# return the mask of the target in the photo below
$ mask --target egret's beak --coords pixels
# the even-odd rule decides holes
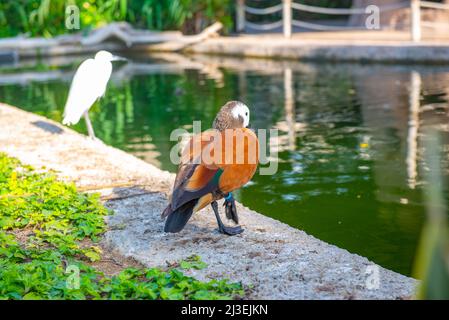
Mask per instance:
[[[112,61],[128,61],[128,59],[120,56],[114,55],[113,54],[111,62]]]

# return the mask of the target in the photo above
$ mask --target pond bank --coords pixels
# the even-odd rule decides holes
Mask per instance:
[[[431,37],[418,43],[411,42],[409,32],[393,31],[346,31],[324,32],[305,32],[295,33],[291,39],[286,39],[280,34],[247,34],[228,36],[220,36],[216,34],[220,25],[213,25],[201,33],[195,36],[177,36],[169,32],[164,37],[155,35],[151,36],[152,41],[130,43],[126,38],[111,31],[100,37],[95,36],[95,32],[102,33],[104,29],[116,27],[116,24],[111,26],[99,29],[88,37],[76,36],[60,36],[54,39],[32,38],[14,38],[0,39],[0,60],[15,62],[23,58],[28,58],[92,53],[101,50],[120,51],[132,53],[141,52],[183,52],[230,56],[316,61],[380,62],[387,63],[424,63],[445,64],[449,63],[449,39]],[[89,41],[92,37],[96,41]]]
[[[238,205],[245,233],[234,237],[224,237],[215,230],[216,225],[212,210],[204,210],[195,216],[183,231],[177,234],[164,234],[160,213],[166,204],[166,198],[174,175],[163,171],[124,152],[89,139],[48,119],[0,103],[0,150],[38,168],[43,167],[55,170],[62,179],[74,181],[81,190],[99,191],[104,197],[105,204],[116,212],[108,220],[109,230],[105,235],[103,242],[112,251],[126,257],[130,257],[148,266],[156,266],[185,258],[193,254],[199,254],[208,265],[207,269],[190,271],[190,274],[200,279],[225,278],[255,285],[248,298],[273,299],[405,299],[412,297],[416,281],[378,266],[380,288],[369,290],[366,285],[371,270],[376,270],[377,266],[364,258],[323,242],[298,230]]]
[[[281,35],[249,35],[230,37],[211,38],[187,48],[187,52],[250,57],[265,58],[288,59],[308,61],[336,61],[359,62],[408,63],[427,63],[444,64],[449,63],[449,44],[448,40],[432,41],[424,41],[416,44],[401,35],[391,36],[392,40],[383,40],[373,36],[368,32],[352,36],[350,32],[335,32],[332,36],[329,32],[322,35],[316,33],[312,36],[308,34],[295,34],[292,39],[286,39]]]

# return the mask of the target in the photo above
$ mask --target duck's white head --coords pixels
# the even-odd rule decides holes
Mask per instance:
[[[242,125],[244,128],[248,127],[250,119],[250,111],[248,107],[243,103],[238,101],[236,101],[234,106],[231,110],[232,114],[235,119],[241,119],[242,123]]]
[[[250,120],[250,112],[248,107],[243,103],[239,101],[229,101],[221,108],[216,117],[213,124],[213,127],[221,131],[226,129],[245,128],[249,126]]]

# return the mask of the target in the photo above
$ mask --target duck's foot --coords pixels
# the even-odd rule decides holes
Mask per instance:
[[[220,225],[218,229],[220,233],[225,234],[231,236],[235,235],[240,234],[245,230],[240,226],[231,227],[222,225],[220,228]]]
[[[218,228],[219,232],[223,234],[230,235],[230,236],[239,234],[243,232],[244,230],[241,226],[229,227],[224,225],[220,217],[218,210],[218,205],[216,201],[213,201],[211,204],[217,220]]]

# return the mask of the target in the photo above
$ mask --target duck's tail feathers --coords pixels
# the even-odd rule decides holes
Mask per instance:
[[[172,208],[170,203],[164,210],[161,215],[161,218],[165,218],[172,212]]]
[[[181,231],[185,226],[193,213],[193,209],[197,202],[196,199],[186,203],[177,209],[173,211],[170,204],[162,213],[162,217],[168,216],[165,224],[164,231],[174,233]]]

